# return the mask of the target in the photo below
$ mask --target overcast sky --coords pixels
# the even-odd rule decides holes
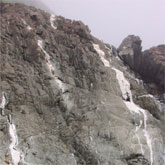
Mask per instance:
[[[105,42],[112,44],[117,47],[118,47],[121,42],[127,35],[132,34],[139,35],[143,41],[142,44],[143,48],[146,49],[159,44],[165,44],[165,0],[43,0],[51,9],[55,14],[65,16],[65,17],[77,20],[81,20],[88,25],[92,32],[92,34]]]

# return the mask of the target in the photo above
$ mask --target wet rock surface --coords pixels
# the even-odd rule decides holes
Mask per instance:
[[[145,106],[145,101],[141,100],[141,104],[145,110],[147,117],[147,132],[151,139],[151,148],[144,133],[145,122],[143,114],[136,114],[132,108],[132,114],[124,102],[120,85],[115,72],[112,67],[118,68],[130,82],[134,100],[138,103],[138,97],[147,93],[142,85],[138,81],[128,68],[126,68],[121,60],[117,58],[117,50],[113,47],[103,43],[91,35],[89,28],[79,21],[72,21],[55,15],[55,19],[51,19],[51,15],[41,10],[19,4],[15,5],[0,3],[0,18],[1,22],[0,45],[1,54],[0,59],[0,95],[0,103],[2,106],[2,92],[6,92],[8,103],[4,109],[4,115],[0,115],[0,165],[7,161],[14,165],[9,150],[9,146],[11,142],[6,116],[11,115],[13,123],[17,131],[18,143],[15,147],[24,157],[22,164],[37,165],[110,165],[108,164],[119,165],[136,164],[164,165],[165,161],[165,157],[164,144],[165,140],[163,118],[158,119],[149,111],[155,105]],[[93,44],[98,48],[97,51]],[[127,103],[131,100],[127,99]]]

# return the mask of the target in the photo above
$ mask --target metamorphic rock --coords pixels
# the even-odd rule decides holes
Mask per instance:
[[[159,69],[158,64],[161,63],[161,69],[165,66],[165,62],[163,53],[164,49],[163,45],[141,53],[140,42],[133,39],[129,40],[128,44],[122,46],[117,49],[113,45],[106,44],[91,35],[89,28],[80,21],[73,21],[60,16],[52,15],[41,10],[21,4],[16,4],[0,3],[0,79],[0,165],[113,165],[165,165],[165,133],[164,106],[163,71]],[[135,66],[133,61],[134,55],[139,59],[145,58],[145,60],[138,60]],[[146,68],[149,64],[156,75],[155,76]],[[150,63],[145,66],[147,57]],[[158,60],[155,59],[156,54],[159,54]],[[145,68],[139,71],[139,69],[141,65]],[[156,85],[151,91],[152,83]]]

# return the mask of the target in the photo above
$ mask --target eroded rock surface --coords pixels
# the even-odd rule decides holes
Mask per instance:
[[[130,35],[124,39],[120,46],[118,50],[119,51],[119,55],[124,62],[132,69],[137,72],[141,75],[144,81],[148,83],[148,90],[152,93],[154,94],[159,93],[164,93],[165,91],[165,86],[164,88],[165,80],[165,45],[160,45],[153,47],[148,50],[145,50],[143,53],[141,50],[141,40],[138,36]]]
[[[141,55],[142,51],[141,42],[142,42],[140,38],[140,37],[132,35],[130,35],[124,39],[121,44],[119,48],[118,47],[119,55],[124,62],[129,65],[131,69],[133,69],[137,71],[139,68],[140,63],[139,59]]]
[[[162,93],[165,92],[165,45],[161,45],[153,47],[148,50],[144,51],[141,57],[141,68],[139,72],[140,72],[143,77],[145,77],[146,80],[151,83],[152,82],[153,82],[159,85],[159,87],[162,89]]]
[[[163,119],[157,118],[149,111],[150,106],[145,109],[140,109],[133,101],[138,102],[137,98],[147,93],[143,86],[117,56],[117,52],[115,48],[100,41],[92,36],[88,27],[81,22],[68,20],[62,17],[54,16],[37,9],[18,4],[14,5],[0,3],[0,18],[1,22],[0,45],[1,52],[0,61],[1,73],[0,105],[2,106],[2,92],[6,93],[8,97],[8,103],[3,109],[4,113],[0,117],[0,165],[7,161],[13,164],[12,156],[9,151],[9,147],[12,141],[10,138],[9,127],[6,117],[11,115],[12,121],[16,129],[18,140],[14,147],[23,155],[23,159],[22,164],[33,165],[109,165],[136,165],[164,165],[165,161],[165,157],[164,144],[165,140]],[[118,73],[122,75],[122,81],[117,75]]]

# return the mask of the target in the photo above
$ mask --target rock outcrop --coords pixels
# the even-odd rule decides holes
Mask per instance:
[[[141,65],[141,69],[139,69],[139,73],[144,77],[145,77],[146,81],[150,83],[153,82],[155,83],[159,86],[163,93],[165,92],[165,45],[158,45],[160,46],[152,47],[151,49],[144,51],[141,57],[141,62],[140,60]]]
[[[130,35],[124,39],[118,49],[120,58],[127,64],[131,67],[130,68],[135,70],[136,72],[139,68],[140,62],[139,60],[142,53],[141,41],[140,37],[132,35]]]
[[[148,88],[151,93],[164,93],[165,91],[165,86],[164,88],[165,80],[165,45],[160,45],[152,48],[143,52],[141,50],[141,39],[137,36],[131,35],[127,37],[126,37],[121,44],[118,50],[120,58],[132,69],[137,72],[141,75],[144,81],[148,83]]]
[[[112,164],[117,165],[164,165],[165,161],[165,129],[163,123],[163,119],[153,114],[153,107],[154,97],[150,98],[151,105],[146,106],[144,95],[148,95],[143,85],[123,63],[117,56],[117,52],[115,48],[98,40],[91,35],[89,28],[79,21],[73,21],[47,13],[41,10],[19,4],[13,5],[12,4],[0,3],[0,18],[1,22],[0,27],[0,48],[1,52],[0,61],[0,76],[1,80],[0,85],[0,108],[1,112],[0,119],[0,164],[6,163],[16,165],[20,164],[27,165],[104,165]],[[155,105],[154,111],[160,111]]]

